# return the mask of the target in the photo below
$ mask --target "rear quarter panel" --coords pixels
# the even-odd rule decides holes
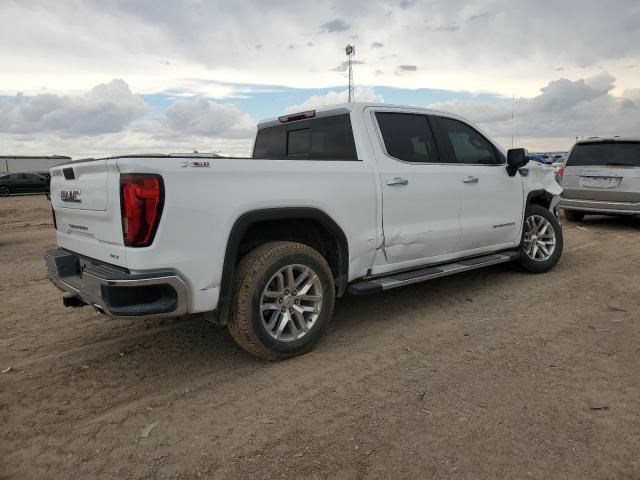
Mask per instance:
[[[255,210],[283,207],[307,207],[316,208],[328,214],[344,231],[349,243],[349,280],[362,276],[371,265],[377,242],[377,223],[376,179],[369,164],[364,161],[330,161],[233,159],[218,158],[206,159],[207,167],[194,167],[182,158],[121,158],[116,161],[121,173],[157,173],[163,176],[165,191],[165,205],[154,243],[148,248],[126,248],[127,267],[132,270],[147,270],[157,268],[172,268],[182,275],[191,287],[190,311],[195,312],[212,310],[217,306],[225,252],[230,232],[237,219],[244,213]]]

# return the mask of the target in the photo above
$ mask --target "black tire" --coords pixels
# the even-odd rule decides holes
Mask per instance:
[[[572,210],[567,210],[565,209],[563,210],[565,218],[569,221],[574,222],[580,222],[584,219],[585,213],[580,211]]]
[[[333,276],[330,267],[320,253],[310,247],[300,243],[279,241],[268,243],[256,248],[244,257],[240,263],[235,276],[231,311],[227,326],[231,335],[241,348],[252,354],[266,360],[279,360],[303,354],[309,351],[317,344],[327,327],[332,316],[335,299],[335,289]],[[318,277],[322,290],[322,302],[319,313],[309,330],[299,338],[287,341],[279,341],[270,334],[264,324],[260,306],[263,293],[268,284],[277,273],[289,265],[300,265],[310,268]]]
[[[0,197],[7,197],[10,195],[11,191],[9,187],[5,186],[0,186]]]
[[[540,205],[534,204],[530,204],[525,213],[523,229],[523,233],[519,248],[520,256],[518,262],[524,270],[530,273],[545,273],[552,269],[558,262],[562,253],[563,247],[563,237],[561,225],[555,215],[548,209]],[[543,260],[531,258],[527,253],[525,247],[525,233],[527,226],[527,219],[533,216],[538,216],[542,217],[548,221],[555,234],[555,248],[549,257]]]

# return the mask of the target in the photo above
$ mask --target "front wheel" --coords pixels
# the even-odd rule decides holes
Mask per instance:
[[[8,197],[10,194],[11,193],[9,187],[5,186],[0,186],[0,197]]]
[[[315,250],[304,244],[283,241],[267,243],[253,250],[242,259],[235,277],[231,314],[228,323],[228,330],[236,342],[249,353],[268,360],[278,360],[302,354],[311,350],[320,339],[326,328],[332,315],[335,299],[335,287],[332,273],[325,259]]]
[[[549,210],[540,205],[530,204],[527,209],[525,215],[522,240],[520,246],[520,253],[519,264],[527,271],[531,273],[545,273],[552,269],[559,260],[563,249],[563,238],[561,225],[555,215]]]

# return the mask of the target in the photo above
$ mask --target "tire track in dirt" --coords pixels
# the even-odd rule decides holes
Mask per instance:
[[[103,349],[116,345],[124,343],[134,343],[144,338],[168,331],[175,330],[194,323],[198,321],[203,321],[201,317],[187,318],[176,320],[174,324],[149,328],[143,332],[131,334],[131,332],[126,331],[115,337],[97,341],[70,348],[62,352],[53,353],[42,356],[29,359],[15,364],[15,369],[22,369],[55,360],[62,361],[58,366],[64,366],[74,361],[73,357],[80,354],[85,362],[93,357],[101,355],[105,353]]]

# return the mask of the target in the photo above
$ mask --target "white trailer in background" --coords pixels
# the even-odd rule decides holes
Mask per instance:
[[[67,156],[61,156],[57,155],[49,156],[42,156],[0,155],[0,173],[29,172],[48,172],[50,168],[62,164],[68,163],[72,159]]]

